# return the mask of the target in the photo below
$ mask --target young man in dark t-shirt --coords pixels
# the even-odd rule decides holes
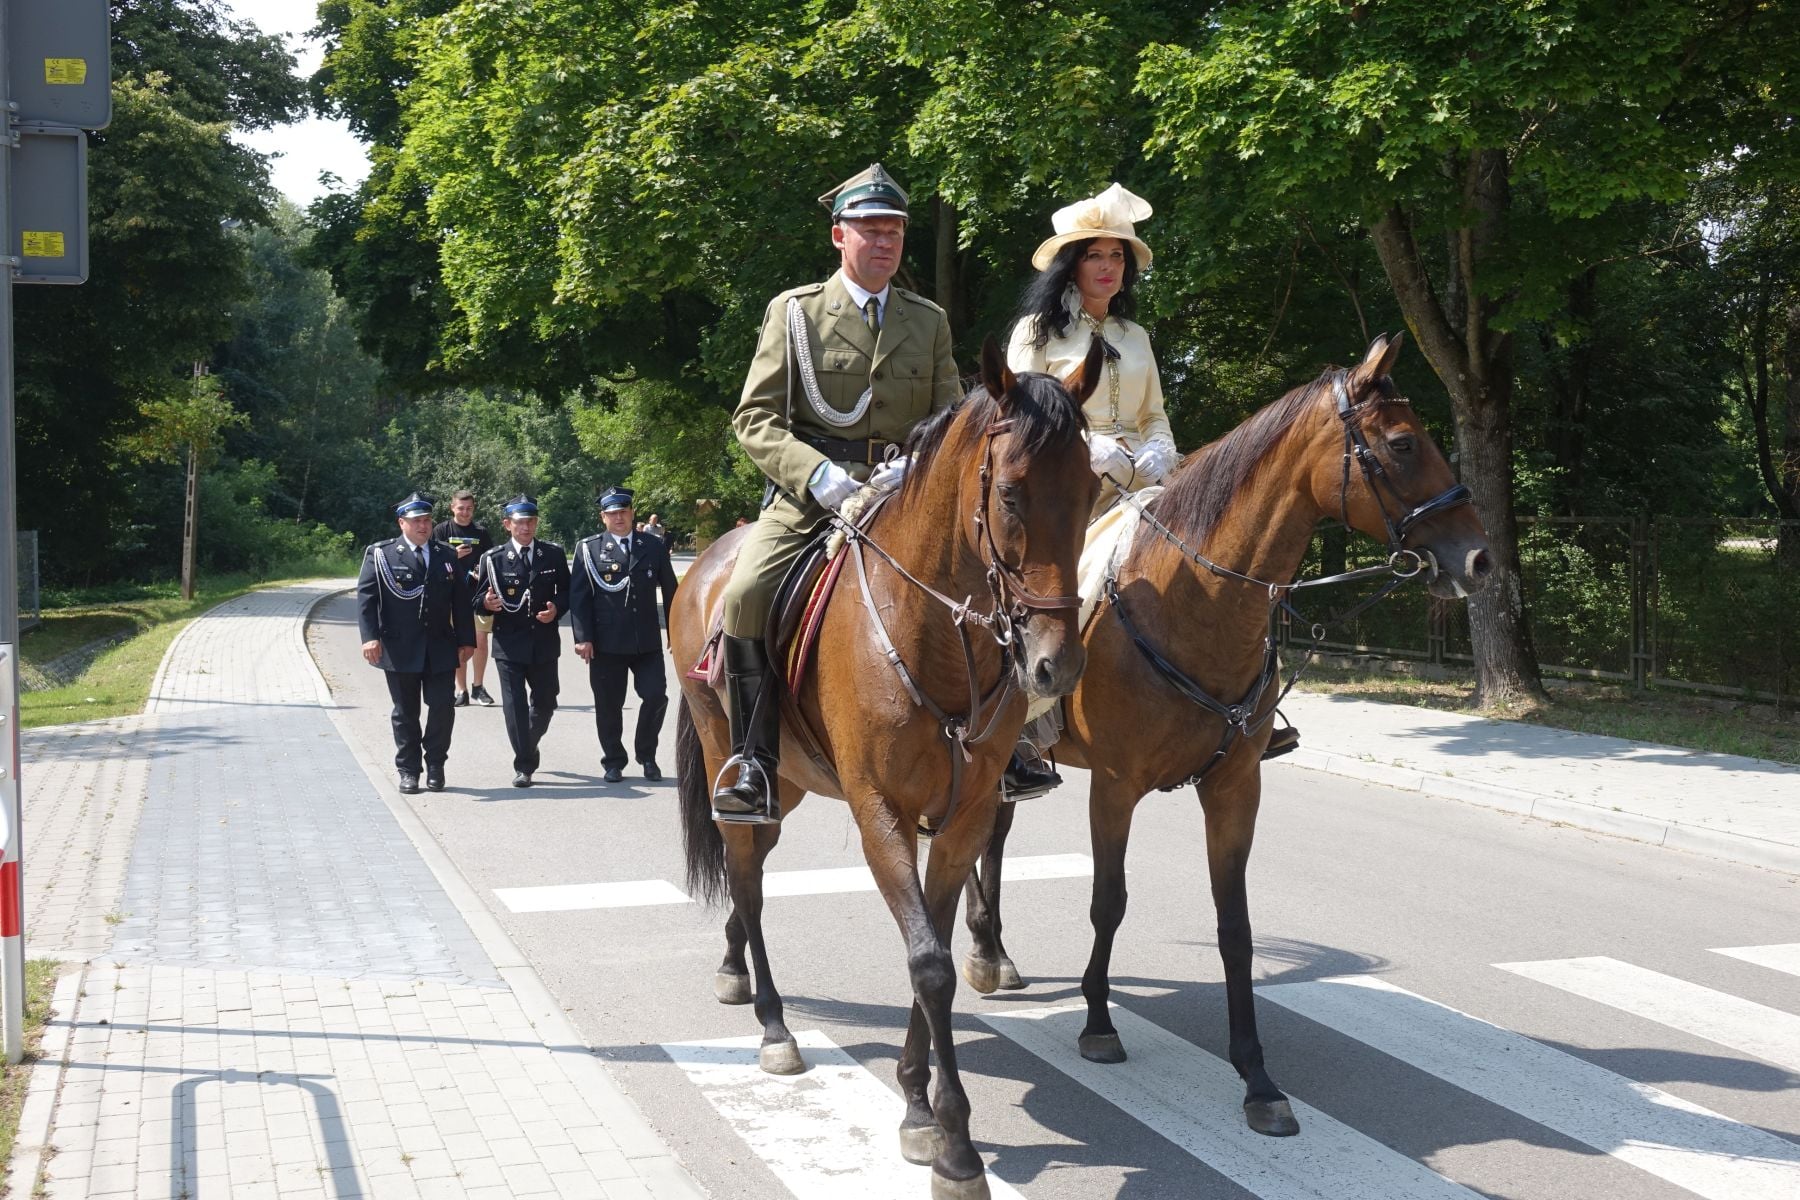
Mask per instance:
[[[453,546],[465,575],[476,573],[468,582],[475,598],[476,649],[471,665],[458,665],[456,676],[456,706],[467,706],[472,700],[487,707],[496,704],[482,683],[488,659],[488,644],[493,622],[492,616],[480,606],[479,597],[482,584],[478,577],[481,556],[493,546],[493,540],[485,526],[475,521],[475,498],[473,492],[462,490],[455,493],[451,502],[452,519],[441,522],[434,528],[434,537]],[[472,673],[473,687],[468,687],[468,679]]]

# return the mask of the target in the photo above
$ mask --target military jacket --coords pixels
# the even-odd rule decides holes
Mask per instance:
[[[660,587],[663,601],[663,618],[666,622],[677,584],[664,541],[653,535],[636,531],[630,537],[630,556],[621,553],[618,541],[606,531],[579,542],[571,571],[570,612],[575,644],[591,643],[598,654],[634,655],[661,650],[662,640],[656,598]]]
[[[452,670],[457,666],[457,647],[476,644],[470,600],[453,548],[435,538],[427,543],[428,563],[421,569],[418,557],[401,537],[371,544],[365,551],[358,582],[359,626],[362,640],[381,642],[381,670],[412,673]]]
[[[525,664],[557,659],[561,651],[559,624],[569,605],[569,575],[566,554],[560,545],[536,538],[522,555],[510,539],[483,555],[476,599],[477,611],[488,612],[484,598],[490,591],[499,595],[504,608],[489,613],[495,619],[490,641],[494,659]],[[537,615],[554,603],[558,619],[548,623],[537,620]]]
[[[794,435],[850,440],[876,439],[900,443],[922,419],[960,398],[962,390],[952,353],[949,323],[942,309],[917,294],[892,285],[879,335],[871,332],[838,272],[828,280],[779,294],[766,309],[757,348],[732,423],[748,456],[777,487],[784,516],[795,525],[815,523],[826,515],[807,490],[807,482],[826,455]],[[797,297],[808,328],[815,373],[824,403],[842,413],[853,411],[866,388],[873,396],[862,419],[846,428],[830,424],[816,414],[804,390],[798,366],[791,368],[786,309],[789,297]],[[866,477],[872,463],[838,460],[859,479]]]

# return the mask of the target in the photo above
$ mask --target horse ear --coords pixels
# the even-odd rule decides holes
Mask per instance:
[[[1390,374],[1404,341],[1404,333],[1400,332],[1390,339],[1384,334],[1377,336],[1370,344],[1364,358],[1355,371],[1355,381],[1359,390],[1375,380]]]
[[[1096,391],[1102,372],[1105,344],[1103,338],[1097,333],[1091,337],[1089,349],[1081,364],[1062,382],[1079,407]]]
[[[995,400],[1003,403],[1014,386],[1015,378],[1012,372],[1007,366],[996,339],[991,333],[984,340],[981,352],[981,383],[988,395]]]

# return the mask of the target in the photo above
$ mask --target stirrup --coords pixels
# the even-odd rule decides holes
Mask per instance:
[[[765,801],[762,809],[754,812],[722,812],[714,805],[711,810],[714,822],[757,825],[774,825],[780,823],[779,800],[774,781],[760,760],[753,754],[740,754],[728,758],[713,781],[712,792],[714,796],[725,789],[722,782],[728,772],[735,767],[743,771],[754,771],[761,781]]]
[[[1268,744],[1261,757],[1263,761],[1268,761],[1285,755],[1299,748],[1300,736],[1297,728],[1291,725],[1287,725],[1273,731]]]
[[[1053,767],[1047,764],[1041,753],[1034,753],[1031,759],[1027,759],[1015,750],[1013,758],[1017,760],[1022,769],[1043,771],[1045,777],[1041,782],[1025,785],[1009,784],[1008,775],[1012,774],[1012,758],[1003,774],[1000,783],[1000,803],[1008,803],[1037,798],[1047,794],[1063,782],[1060,776]]]

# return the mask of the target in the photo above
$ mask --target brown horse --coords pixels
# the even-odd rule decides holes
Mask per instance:
[[[1484,530],[1440,451],[1388,377],[1402,340],[1378,338],[1354,370],[1333,370],[1263,409],[1230,434],[1188,457],[1165,492],[1146,507],[1124,562],[1114,562],[1108,593],[1084,632],[1089,662],[1079,686],[1065,701],[1066,737],[1055,746],[1060,759],[1091,771],[1089,816],[1095,870],[1090,913],[1096,936],[1082,986],[1089,1016],[1078,1046],[1084,1058],[1108,1064],[1126,1057],[1108,1010],[1110,953],[1126,907],[1125,855],[1134,809],[1147,792],[1195,783],[1203,806],[1209,870],[1227,989],[1231,1061],[1247,1085],[1244,1109],[1251,1128],[1276,1136],[1299,1131],[1291,1107],[1266,1070],[1251,997],[1252,940],[1244,879],[1260,800],[1260,765],[1279,688],[1270,636],[1272,605],[1292,592],[1267,581],[1293,581],[1317,523],[1330,516],[1388,542],[1394,574],[1427,573],[1434,596],[1463,596],[1484,586],[1491,571]],[[1004,805],[978,876],[970,878],[968,923],[976,943],[964,963],[964,975],[978,991],[1023,986],[1000,940],[1001,859],[1014,805]]]
[[[960,891],[992,831],[1000,778],[1025,718],[1025,692],[1060,697],[1073,688],[1083,665],[1074,592],[1084,521],[1100,486],[1088,465],[1080,405],[1092,386],[1070,390],[1048,375],[1010,373],[991,338],[982,352],[981,388],[919,426],[907,443],[913,461],[904,486],[841,552],[853,556],[822,620],[819,660],[792,699],[811,734],[785,725],[778,792],[784,815],[809,792],[846,799],[859,827],[866,860],[905,940],[914,998],[897,1074],[908,1108],[900,1130],[904,1157],[933,1165],[932,1195],[952,1200],[989,1196],[983,1164],[968,1136],[968,1101],[959,1077],[950,1019],[956,974],[948,943]],[[730,896],[726,954],[715,979],[715,994],[726,1004],[751,1000],[744,950],[752,954],[763,1070],[785,1074],[805,1070],[771,976],[762,931],[762,870],[781,825],[714,822],[710,804],[711,782],[730,754],[726,717],[717,695],[703,683],[684,676],[678,718],[678,771],[689,888],[710,901]],[[677,595],[670,620],[675,661],[697,661],[740,540],[729,535],[700,556]],[[921,886],[916,851],[921,818],[938,829]],[[935,1048],[940,1072],[936,1096],[928,1101],[929,1053]],[[1097,338],[1083,377],[1098,379],[1101,347]],[[982,615],[968,597],[991,597],[993,609]]]

